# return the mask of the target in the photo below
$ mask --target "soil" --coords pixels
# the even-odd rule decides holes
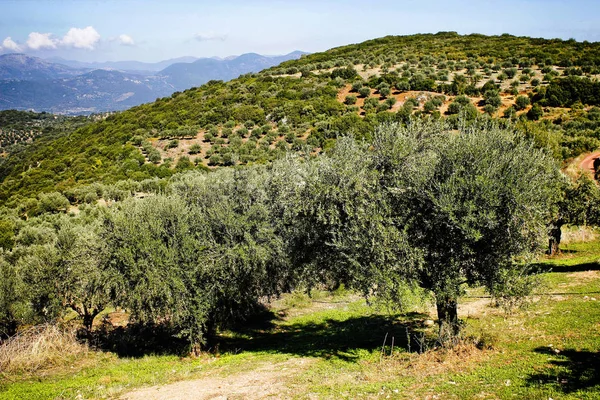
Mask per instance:
[[[200,379],[178,382],[166,385],[148,387],[131,392],[122,396],[120,400],[203,400],[208,399],[215,400],[238,399],[285,399],[293,396],[293,390],[288,383],[291,378],[308,366],[311,360],[303,358],[294,358],[281,363],[264,365],[252,371],[229,375],[225,377],[217,376],[208,376]]]
[[[594,168],[593,164],[595,159],[600,157],[600,151],[589,154],[585,157],[581,162],[579,166],[584,171],[590,173],[593,177],[594,175]]]

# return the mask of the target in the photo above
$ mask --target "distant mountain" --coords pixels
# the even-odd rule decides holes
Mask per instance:
[[[78,69],[59,64],[52,63],[36,57],[32,57],[22,54],[6,54],[0,56],[0,79],[4,80],[8,79],[21,80],[34,80],[53,79],[61,77],[66,77],[78,75],[86,72],[86,70]]]
[[[74,68],[101,69],[113,69],[131,72],[132,71],[138,71],[142,72],[146,71],[151,72],[158,72],[171,65],[177,63],[190,63],[200,59],[196,57],[186,56],[153,63],[148,63],[136,61],[125,61],[103,62],[85,62],[63,59],[59,57],[53,57],[46,60]]]
[[[285,61],[300,58],[303,52],[295,52],[282,56],[263,56],[252,53],[224,59],[211,58],[197,59],[190,57],[168,60],[153,64],[130,61],[111,63],[85,63],[63,60],[61,62],[70,62],[71,66],[55,63],[21,54],[12,54],[0,56],[0,110],[12,109],[21,110],[47,111],[53,113],[73,115],[122,110],[163,97],[169,96],[174,92],[201,85],[211,80],[229,80],[250,72],[257,72]],[[157,68],[161,65],[169,65],[159,72],[149,72],[135,73],[130,70]],[[180,62],[171,65],[167,64],[180,60],[196,60],[188,63]]]
[[[0,109],[32,110],[74,115],[114,110],[122,110],[169,95],[174,91],[173,87],[158,77],[128,74],[117,71],[97,70],[71,78],[56,79],[39,81],[26,81],[4,80],[0,81]]]
[[[252,72],[258,72],[264,69],[275,66],[285,61],[299,59],[304,53],[299,51],[295,51],[286,55],[280,56],[264,56],[254,53],[249,53],[241,55],[237,57],[221,59],[200,59],[191,63],[177,63],[170,66],[159,72],[158,75],[166,78],[166,81],[171,84],[178,90],[183,90],[192,87],[201,85],[211,80],[222,80],[226,81],[236,78],[241,75]]]

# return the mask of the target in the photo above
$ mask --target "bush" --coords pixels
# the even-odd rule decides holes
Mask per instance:
[[[359,90],[359,95],[364,98],[369,97],[371,93],[371,89],[369,87],[365,86],[360,89]]]
[[[53,213],[57,212],[66,211],[70,204],[68,200],[65,196],[60,193],[56,192],[52,192],[50,193],[40,194],[38,197],[39,203],[38,207],[41,212],[48,212]]]
[[[165,147],[166,150],[173,148],[177,148],[179,145],[179,141],[177,140],[170,140]]]
[[[338,78],[338,77],[343,79],[348,80],[355,78],[358,74],[356,70],[349,66],[348,67],[335,69],[331,72],[331,77],[334,78]]]
[[[529,97],[525,96],[518,96],[515,100],[515,106],[516,110],[522,110],[526,108],[530,103]]]
[[[538,120],[542,117],[543,113],[543,111],[540,105],[536,103],[533,106],[528,112],[527,114],[527,118],[534,121]]]
[[[196,143],[191,145],[188,151],[188,153],[192,155],[197,154],[199,154],[201,151],[202,150],[200,144]]]
[[[436,110],[438,109],[438,107],[434,101],[430,100],[424,103],[424,111],[427,113],[431,113]]]
[[[44,324],[29,328],[12,337],[0,346],[0,368],[3,372],[21,374],[26,373],[31,374],[50,369],[71,364],[76,359],[84,356],[89,352],[88,347],[80,343],[76,336],[75,330],[69,330],[50,324]]]
[[[358,92],[363,86],[363,81],[355,81],[352,85],[352,91],[354,92]]]

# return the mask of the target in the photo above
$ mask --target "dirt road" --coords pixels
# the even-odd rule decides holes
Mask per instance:
[[[600,151],[598,151],[590,154],[583,159],[579,165],[581,169],[585,171],[590,173],[593,177],[594,173],[594,169],[593,164],[595,159],[600,157]]]
[[[144,388],[122,395],[121,400],[208,400],[247,399],[254,400],[267,398],[272,399],[283,399],[291,397],[293,389],[287,384],[290,379],[305,369],[312,360],[303,358],[293,358],[281,363],[264,365],[254,370],[230,375],[223,377],[213,375],[203,378]]]

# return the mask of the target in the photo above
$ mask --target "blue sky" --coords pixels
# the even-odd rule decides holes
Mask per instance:
[[[196,1],[184,0],[0,0],[0,53],[21,52],[40,57],[58,57],[86,61],[137,60],[151,62],[182,56],[210,57],[234,55],[249,52],[265,54],[282,54],[297,50],[313,52],[383,36],[444,31],[456,31],[462,34],[471,33],[496,34],[506,33],[539,37],[600,41],[600,1],[519,0],[480,1],[397,0],[393,1],[345,0],[246,0]]]

